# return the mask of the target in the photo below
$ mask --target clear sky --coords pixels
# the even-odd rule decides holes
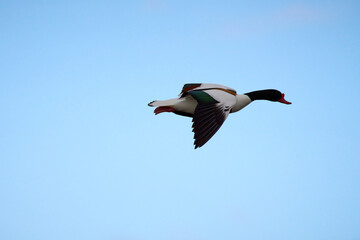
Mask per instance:
[[[9,240],[251,240],[358,240],[360,234],[360,1],[342,1],[171,1],[161,0],[127,1],[0,1],[0,239]],[[230,115],[218,133],[202,148],[194,150],[191,119],[167,113],[155,116],[147,102],[176,97],[184,84],[193,82],[218,83],[235,89],[240,93],[269,88],[274,88],[284,92],[291,105],[261,101],[254,102],[240,112]]]

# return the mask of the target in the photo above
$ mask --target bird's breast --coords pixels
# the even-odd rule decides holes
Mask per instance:
[[[247,105],[251,103],[251,99],[246,95],[236,95],[236,102],[234,106],[232,108],[231,113],[236,112],[247,106]]]

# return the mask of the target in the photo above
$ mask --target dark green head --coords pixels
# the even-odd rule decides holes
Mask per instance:
[[[251,101],[258,100],[267,100],[276,102],[280,102],[286,104],[291,104],[291,102],[286,101],[284,98],[285,94],[280,92],[280,91],[273,89],[269,89],[265,90],[262,90],[245,93],[251,100]]]

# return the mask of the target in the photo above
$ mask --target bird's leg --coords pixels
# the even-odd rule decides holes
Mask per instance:
[[[168,106],[159,106],[161,107],[157,107],[154,111],[155,115],[160,114],[158,113],[168,112],[172,112],[177,111],[173,108]]]

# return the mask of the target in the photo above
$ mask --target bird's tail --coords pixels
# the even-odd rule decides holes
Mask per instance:
[[[175,112],[176,110],[173,106],[180,101],[179,100],[178,98],[174,98],[176,99],[172,99],[160,101],[153,101],[148,104],[148,106],[154,107],[158,107],[154,110],[154,112],[156,115],[163,112]]]
[[[153,107],[169,106],[173,106],[174,105],[178,102],[178,98],[173,98],[175,99],[164,100],[160,101],[156,100],[149,103],[148,106]]]

